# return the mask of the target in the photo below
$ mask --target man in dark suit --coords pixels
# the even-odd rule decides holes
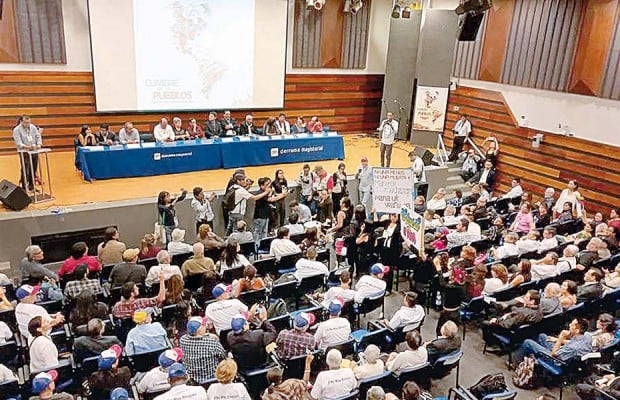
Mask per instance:
[[[578,287],[577,292],[577,303],[600,298],[602,294],[603,290],[602,286],[600,282],[603,276],[601,271],[597,268],[590,268],[584,275],[584,284]]]
[[[449,320],[440,327],[440,336],[430,342],[424,344],[427,350],[428,356],[428,361],[432,364],[440,357],[460,349],[461,347],[461,341],[458,332],[458,326],[452,321]]]
[[[205,136],[208,138],[218,137],[222,135],[222,127],[220,123],[216,120],[217,114],[215,111],[211,111],[208,115],[208,119],[205,123]]]
[[[496,171],[491,161],[486,161],[483,169],[479,170],[467,183],[471,185],[478,183],[486,183],[489,192],[492,193],[493,186],[495,182]]]
[[[231,113],[228,109],[224,113],[224,117],[219,121],[221,128],[222,133],[226,136],[236,136],[238,133],[238,127],[235,119],[231,117]]]
[[[257,134],[257,129],[253,122],[253,116],[251,115],[246,115],[244,122],[240,124],[238,132],[239,135],[242,135]]]

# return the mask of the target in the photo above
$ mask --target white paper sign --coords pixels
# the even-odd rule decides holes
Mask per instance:
[[[373,167],[373,206],[377,212],[392,213],[396,213],[400,214],[402,208],[413,209],[412,193],[413,191],[412,180],[412,170],[404,168],[383,168]]]

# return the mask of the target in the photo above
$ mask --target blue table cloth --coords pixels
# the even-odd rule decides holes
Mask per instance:
[[[83,173],[85,180],[135,177],[187,172],[214,169],[218,169],[222,167],[221,145],[210,140],[200,141],[179,141],[165,144],[147,143],[133,145],[104,147],[102,146],[78,148],[77,158],[76,162]]]
[[[345,159],[343,138],[335,132],[330,132],[325,134],[305,134],[282,136],[261,136],[251,139],[247,138],[223,139],[222,144],[222,159],[224,169],[233,168],[285,163],[304,162],[335,159]]]

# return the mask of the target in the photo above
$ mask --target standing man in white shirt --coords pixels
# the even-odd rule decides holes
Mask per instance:
[[[392,147],[395,140],[396,133],[398,132],[399,127],[399,123],[393,117],[393,113],[388,112],[386,116],[387,118],[382,121],[378,129],[377,129],[380,133],[381,144],[380,145],[380,151],[381,167],[390,167],[391,161]]]
[[[425,172],[425,168],[423,160],[415,153],[415,147],[408,155],[412,163],[413,179],[413,183],[422,182],[426,182]]]
[[[207,197],[201,187],[195,187],[193,190],[193,198],[191,202],[191,207],[194,211],[196,226],[196,233],[198,233],[200,225],[205,224],[209,225],[213,230],[214,211],[213,213],[212,202],[217,196],[214,191]]]
[[[248,183],[245,174],[238,173],[233,176],[234,183],[228,190],[234,190],[233,196],[234,200],[234,207],[229,212],[229,218],[225,236],[229,236],[232,232],[238,221],[244,218],[247,206],[247,200],[258,200],[270,194],[272,189],[268,188],[264,189],[261,193],[254,195],[247,191]]]
[[[28,115],[24,115],[19,118],[19,123],[13,130],[13,138],[17,148],[17,150],[36,150],[42,148],[42,135],[43,129],[38,129],[35,125],[31,123],[31,119]],[[30,157],[25,153],[22,159],[20,156],[20,162],[22,165],[22,171],[20,180],[22,188],[26,189],[26,183],[30,191],[34,190],[34,188],[38,166],[38,154],[34,154]],[[32,176],[31,171],[34,171],[35,176]],[[29,164],[32,159],[32,166]]]
[[[356,177],[359,181],[358,188],[359,202],[363,205],[365,209],[367,214],[369,213],[371,204],[370,203],[372,196],[372,167],[369,166],[367,157],[363,156],[361,159],[361,165],[358,170]]]
[[[175,141],[175,135],[172,126],[169,125],[166,118],[162,118],[159,124],[156,125],[153,132],[156,142],[170,142]]]
[[[462,114],[460,117],[459,121],[457,121],[453,129],[454,137],[452,149],[448,159],[448,161],[455,161],[462,149],[464,143],[468,137],[471,132],[471,124],[466,115]]]

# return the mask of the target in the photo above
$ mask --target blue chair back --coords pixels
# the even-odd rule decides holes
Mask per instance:
[[[484,396],[482,400],[511,400],[516,398],[517,394],[517,392],[513,390],[509,390],[501,393],[489,394],[485,396]]]
[[[396,387],[396,379],[391,371],[384,371],[384,372],[376,376],[371,377],[359,380],[359,395],[360,399],[366,399],[366,395],[368,390],[373,386],[379,386],[383,388],[386,393],[392,390]]]

